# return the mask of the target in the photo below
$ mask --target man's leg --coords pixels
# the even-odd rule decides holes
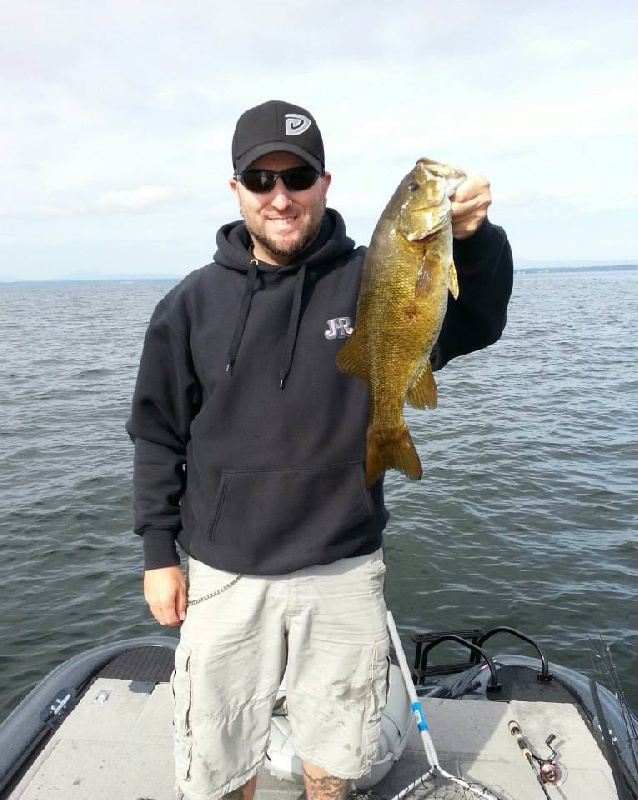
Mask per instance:
[[[256,788],[257,776],[255,776],[243,786],[233,790],[224,796],[224,800],[253,800]]]
[[[307,568],[290,580],[295,583],[295,601],[288,634],[287,701],[294,748],[303,763],[308,800],[341,800],[350,789],[350,783],[368,773],[377,752],[382,712],[387,692],[388,648],[387,621],[383,590],[385,568],[380,553],[364,557],[347,559],[325,567]]]
[[[234,800],[252,800],[255,792],[255,777],[264,757],[269,736],[272,710],[285,665],[284,604],[278,599],[274,580],[245,578],[234,580],[232,576],[191,559],[189,563],[189,603],[175,656],[175,669],[172,682],[175,699],[175,763],[176,785],[186,800],[230,797]]]
[[[314,766],[304,761],[302,767],[307,800],[344,800],[348,793],[350,786],[350,781],[328,775],[325,771]]]

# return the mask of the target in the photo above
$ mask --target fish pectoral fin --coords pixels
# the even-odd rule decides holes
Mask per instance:
[[[415,408],[420,409],[428,408],[433,409],[437,407],[438,393],[430,361],[428,360],[426,364],[419,373],[414,383],[407,393],[407,399],[410,405]]]
[[[422,467],[417,453],[406,425],[403,423],[399,428],[392,430],[380,430],[369,427],[367,437],[366,468],[366,483],[369,488],[390,468],[398,470],[411,479],[418,480],[422,478]]]
[[[434,267],[436,267],[436,263],[430,264],[427,251],[425,250],[421,264],[416,277],[415,286],[415,294],[418,298],[426,295],[430,292],[433,282]]]
[[[456,300],[459,294],[458,278],[456,269],[453,259],[450,263],[448,275],[448,288],[451,293]]]
[[[368,366],[366,362],[363,348],[360,344],[360,340],[355,331],[351,337],[343,346],[337,354],[336,363],[338,368],[343,372],[369,382],[369,373]]]

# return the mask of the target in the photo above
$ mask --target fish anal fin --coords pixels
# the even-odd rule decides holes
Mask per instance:
[[[388,469],[396,469],[411,479],[418,480],[422,478],[422,467],[417,453],[406,425],[403,423],[399,428],[392,430],[377,430],[369,428],[367,438],[366,469],[366,483],[369,489]]]
[[[364,351],[355,332],[351,337],[338,352],[336,360],[337,367],[343,372],[369,382],[369,371],[365,359]]]
[[[429,358],[424,367],[422,368],[415,381],[407,393],[407,399],[410,405],[418,409],[425,409],[423,408],[435,409],[437,405],[438,395],[437,388]]]
[[[455,299],[458,298],[459,292],[458,280],[456,268],[453,259],[450,263],[448,275],[448,288],[451,293]]]

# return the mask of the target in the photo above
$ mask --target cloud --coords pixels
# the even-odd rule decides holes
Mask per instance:
[[[541,243],[527,216],[550,208],[556,223],[542,247],[569,250],[575,257],[614,238],[616,249],[636,258],[638,247],[624,220],[638,213],[637,98],[630,88],[638,82],[635,36],[638,14],[634,0],[587,0],[571,5],[542,0],[532,4],[514,4],[505,0],[458,0],[453,9],[432,0],[369,0],[363,20],[359,5],[326,0],[319,15],[314,0],[300,0],[279,16],[258,0],[242,0],[242,26],[236,27],[237,7],[212,5],[208,0],[117,0],[93,5],[77,0],[15,2],[0,0],[0,26],[9,32],[0,55],[0,244],[26,247],[35,237],[40,243],[68,242],[67,261],[81,258],[72,242],[92,242],[103,249],[113,235],[112,214],[127,243],[206,237],[237,211],[226,181],[230,176],[230,140],[236,118],[245,108],[272,97],[282,97],[309,107],[320,122],[333,181],[329,197],[360,241],[365,241],[393,189],[417,157],[426,155],[486,173],[493,183],[495,221],[506,220],[521,247],[532,254]],[[578,234],[578,213],[605,211],[605,227],[589,224]]]
[[[133,189],[102,192],[97,201],[98,210],[128,212],[143,212],[160,205],[164,205],[174,201],[175,196],[170,188],[158,186],[144,185]]]

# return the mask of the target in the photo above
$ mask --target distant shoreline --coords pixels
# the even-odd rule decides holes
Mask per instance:
[[[535,266],[514,268],[514,272],[520,274],[547,273],[593,272],[597,272],[604,271],[608,272],[613,271],[633,271],[638,270],[638,264],[611,264],[609,265],[593,265],[577,267],[565,266]]]
[[[49,278],[27,279],[22,278],[6,279],[0,278],[0,285],[5,284],[79,283],[98,283],[117,282],[121,283],[154,282],[179,282],[186,276],[168,275],[138,275],[86,275],[70,276],[59,278]],[[595,272],[638,271],[638,263],[607,264],[576,266],[559,265],[555,264],[546,266],[536,265],[514,267],[514,273],[518,275],[545,273],[572,273]]]

